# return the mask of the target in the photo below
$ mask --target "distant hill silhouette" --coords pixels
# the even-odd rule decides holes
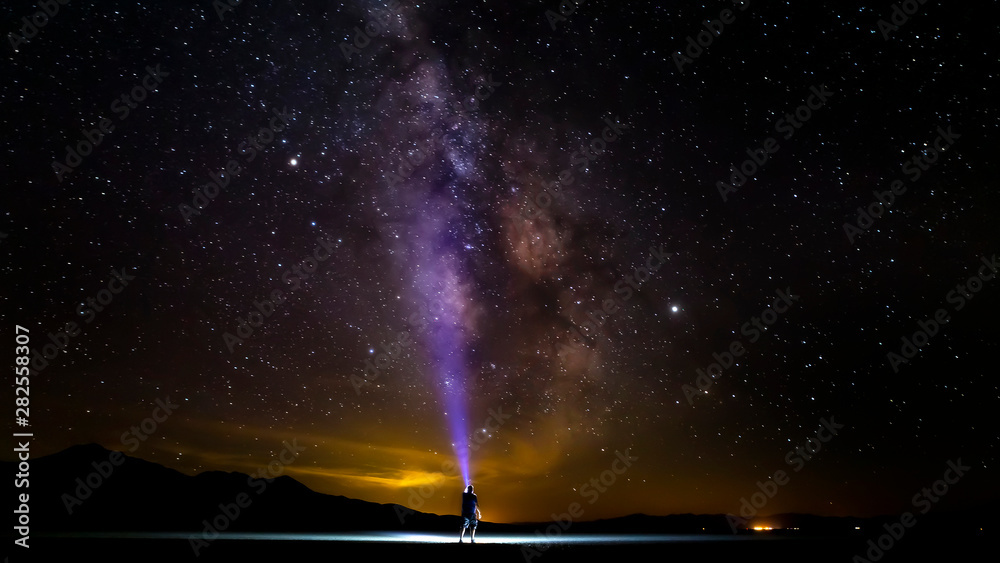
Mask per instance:
[[[219,504],[233,504],[242,492],[252,500],[228,526],[226,532],[315,532],[388,530],[458,532],[458,516],[423,513],[393,504],[381,504],[317,493],[289,476],[281,476],[268,483],[261,481],[251,482],[249,475],[237,472],[207,471],[192,477],[152,462],[123,455],[124,461],[80,502],[72,502],[72,514],[68,514],[63,495],[86,495],[91,486],[86,484],[88,475],[99,474],[95,464],[107,470],[112,452],[96,444],[80,445],[32,461],[30,497],[32,532],[53,532],[200,531],[220,513]],[[725,515],[683,515],[655,516],[636,514],[619,518],[573,523],[570,533],[729,534],[731,529]],[[860,534],[880,529],[884,523],[899,520],[891,516],[870,519],[825,517],[803,514],[782,514],[766,517],[767,522],[786,528],[794,527],[811,534]],[[997,533],[997,513],[984,507],[956,514],[931,512],[917,517],[925,528],[959,534]],[[513,524],[483,523],[480,533],[533,533],[554,524],[550,522]],[[0,462],[3,471],[9,475],[16,474],[14,462]],[[96,476],[90,476],[91,485],[99,482]],[[401,523],[400,510],[406,516]]]
[[[280,476],[268,483],[262,480],[251,482],[249,475],[237,472],[210,471],[190,476],[148,461],[127,456],[80,504],[71,501],[72,514],[68,513],[63,495],[86,494],[89,487],[81,487],[79,479],[86,484],[87,476],[97,471],[93,465],[107,463],[112,452],[96,444],[76,446],[32,461],[30,497],[33,531],[199,531],[220,512],[219,504],[233,504],[241,492],[252,500],[226,531],[290,531],[301,532],[343,530],[458,530],[458,517],[406,511],[405,527],[400,521],[395,505],[374,503],[317,493],[289,476]],[[13,475],[13,462],[3,462],[4,471]],[[99,480],[92,476],[91,485]]]

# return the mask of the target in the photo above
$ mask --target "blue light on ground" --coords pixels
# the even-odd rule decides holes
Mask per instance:
[[[712,534],[667,534],[663,535],[641,534],[599,534],[562,535],[551,537],[523,534],[477,534],[476,544],[573,544],[577,545],[596,544],[631,544],[654,543],[741,541],[764,541],[781,539],[773,536]],[[323,533],[236,533],[222,532],[214,541],[236,540],[241,541],[253,540],[268,541],[321,541],[389,543],[458,543],[457,534],[402,532],[388,532]],[[168,532],[156,533],[124,532],[120,533],[80,533],[47,535],[50,537],[108,539],[186,539],[192,537],[200,537],[200,533]]]

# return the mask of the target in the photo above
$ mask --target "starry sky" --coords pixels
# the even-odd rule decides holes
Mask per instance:
[[[30,429],[36,457],[90,441],[191,474],[209,470],[253,472],[267,466],[291,441],[306,449],[282,470],[317,491],[440,513],[458,513],[463,479],[451,464],[465,451],[486,521],[545,521],[579,501],[586,520],[632,514],[731,513],[779,469],[792,476],[762,511],[865,516],[907,510],[911,497],[958,459],[973,468],[942,500],[940,509],[968,507],[1000,497],[994,474],[998,455],[996,334],[1000,281],[991,280],[997,254],[998,51],[994,25],[978,3],[926,2],[904,22],[889,2],[609,2],[501,1],[164,2],[71,2],[36,28],[21,29],[40,8],[25,0],[0,7],[7,43],[0,62],[5,195],[0,219],[4,331],[29,327],[33,352]],[[127,434],[155,411],[158,399],[178,406],[140,442]],[[808,458],[791,452],[815,438],[825,419],[843,427]],[[908,356],[903,343],[941,310],[948,317]]]

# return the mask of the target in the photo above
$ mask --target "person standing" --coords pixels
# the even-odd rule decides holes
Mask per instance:
[[[466,529],[470,529],[470,539],[471,543],[475,543],[475,534],[479,519],[481,519],[481,513],[479,509],[477,496],[473,491],[473,486],[470,484],[467,489],[462,495],[462,524],[459,543],[462,543]]]

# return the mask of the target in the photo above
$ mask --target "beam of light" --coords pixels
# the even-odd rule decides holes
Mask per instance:
[[[444,404],[451,442],[465,487],[470,483],[469,458],[469,430],[467,410],[465,353],[460,314],[453,298],[458,296],[449,296],[443,302],[443,310],[439,312],[432,325],[430,334],[432,355],[440,385],[440,393]]]
[[[425,301],[436,304],[429,312],[427,338],[427,346],[438,393],[443,406],[451,445],[465,486],[470,483],[470,442],[471,435],[468,418],[466,379],[468,374],[466,366],[466,347],[467,343],[466,324],[467,299],[456,265],[455,250],[447,248],[436,248],[424,256],[424,263],[431,265],[425,268],[416,285]],[[442,225],[438,223],[430,228],[440,232]]]
[[[468,270],[469,256],[477,248],[475,231],[471,227],[478,219],[466,204],[465,182],[453,182],[469,175],[477,159],[475,152],[443,145],[429,148],[431,160],[441,159],[450,170],[441,177],[425,180],[415,177],[408,179],[411,208],[420,211],[414,213],[414,234],[410,237],[414,269],[414,287],[425,303],[441,303],[438,311],[432,311],[426,343],[439,396],[443,407],[450,440],[464,487],[470,483],[470,442],[472,436],[468,418],[467,352],[472,330],[470,316],[473,299],[469,292],[475,276]],[[440,113],[429,110],[423,118],[458,137],[473,136],[475,127],[465,127],[467,118],[445,124]],[[426,87],[438,92],[441,99],[453,97],[447,91],[448,77],[434,65],[430,65],[420,87]]]

